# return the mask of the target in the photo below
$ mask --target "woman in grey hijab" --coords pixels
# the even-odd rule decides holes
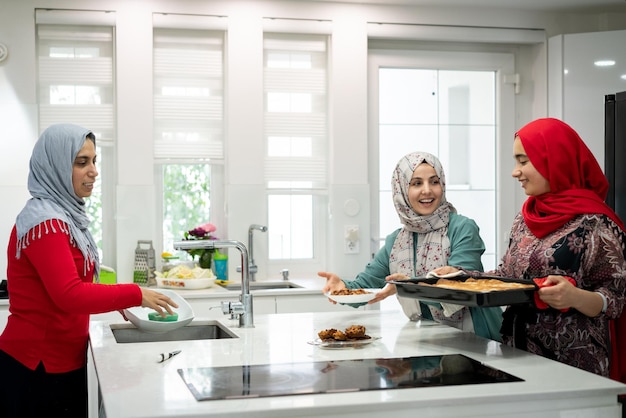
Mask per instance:
[[[42,416],[85,417],[87,404],[86,355],[90,314],[109,312],[136,306],[149,307],[164,315],[177,306],[170,298],[160,293],[131,284],[106,285],[97,283],[99,271],[98,250],[88,227],[90,222],[85,212],[85,198],[91,195],[97,175],[95,137],[89,130],[75,125],[62,124],[51,126],[44,131],[35,145],[31,156],[28,186],[31,197],[18,215],[9,239],[7,271],[10,311],[6,326],[0,337],[0,367],[3,377],[0,381],[0,417]]]
[[[395,286],[386,281],[423,276],[436,268],[448,265],[469,266],[476,270],[482,270],[481,256],[485,249],[478,227],[473,220],[459,214],[452,204],[445,199],[445,175],[441,163],[434,155],[424,152],[415,152],[406,155],[399,161],[393,173],[391,182],[393,202],[403,226],[386,237],[385,244],[377,253],[374,258],[354,280],[341,280],[336,274],[325,272],[317,273],[328,280],[322,292],[360,288],[369,289],[383,288],[369,303],[376,303],[396,293]],[[501,340],[499,331],[502,320],[502,310],[498,308],[471,308],[455,305],[421,301],[417,299],[398,297],[401,307],[410,320],[431,319],[490,339]]]

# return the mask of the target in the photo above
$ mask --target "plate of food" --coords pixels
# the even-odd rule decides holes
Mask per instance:
[[[325,293],[328,298],[338,303],[347,304],[361,303],[365,303],[373,299],[376,295],[381,289],[342,289],[340,290],[332,291]]]
[[[324,329],[318,333],[318,338],[308,342],[308,344],[324,348],[338,349],[353,348],[361,348],[381,338],[379,337],[373,337],[367,334],[366,333],[366,328],[361,325],[351,325],[343,331],[335,328]]]
[[[146,307],[135,307],[124,309],[124,313],[130,322],[139,329],[146,332],[155,333],[167,332],[184,326],[188,324],[193,320],[194,316],[193,310],[187,301],[175,292],[171,290],[163,289],[152,289],[155,291],[163,293],[172,299],[179,307],[174,309],[174,315],[167,314],[164,318],[154,310]]]
[[[181,289],[186,290],[203,289],[213,286],[216,278],[211,269],[204,269],[197,266],[193,268],[181,264],[176,266],[169,270],[164,272],[155,272],[157,284],[158,288]]]

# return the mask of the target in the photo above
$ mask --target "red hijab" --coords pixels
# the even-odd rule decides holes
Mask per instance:
[[[534,235],[541,238],[554,231],[578,215],[585,214],[605,214],[624,230],[624,224],[614,211],[605,203],[608,187],[608,182],[594,156],[574,129],[560,120],[551,118],[542,118],[529,123],[519,130],[516,134],[520,139],[527,155],[534,167],[549,183],[551,191],[538,196],[530,196],[523,205],[522,212],[526,224]]]

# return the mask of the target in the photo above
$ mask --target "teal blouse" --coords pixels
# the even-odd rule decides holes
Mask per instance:
[[[446,264],[452,266],[461,267],[467,270],[483,271],[481,257],[485,250],[484,243],[479,234],[479,229],[476,223],[471,219],[455,213],[450,213],[450,221],[448,227],[448,235],[450,242],[450,256]],[[383,288],[386,284],[385,277],[390,274],[389,263],[389,254],[400,228],[386,237],[385,244],[376,254],[374,258],[367,264],[364,271],[358,274],[354,280],[344,280],[346,287],[351,289],[364,288]],[[502,321],[502,309],[498,307],[477,308],[470,307],[474,328],[476,335],[495,340],[501,341],[500,329]],[[432,319],[430,311],[426,306],[422,306],[422,314],[425,319]],[[421,305],[438,303],[421,301]],[[415,240],[417,240],[417,234],[414,234]]]

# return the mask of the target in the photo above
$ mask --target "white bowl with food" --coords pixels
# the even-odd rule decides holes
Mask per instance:
[[[204,269],[197,266],[192,268],[183,264],[181,264],[165,272],[155,272],[157,286],[160,288],[191,290],[208,288],[214,285],[216,277],[213,273],[211,269]]]
[[[375,298],[377,293],[382,289],[342,289],[338,291],[330,291],[325,294],[328,298],[338,303],[346,304],[365,303]]]
[[[171,309],[176,313],[174,317],[169,315],[163,318],[153,309],[145,307],[135,307],[124,309],[124,313],[127,319],[140,330],[152,333],[159,333],[171,331],[189,324],[194,318],[193,310],[188,302],[174,291],[166,289],[153,289],[153,290],[164,294],[172,299],[179,307]]]

